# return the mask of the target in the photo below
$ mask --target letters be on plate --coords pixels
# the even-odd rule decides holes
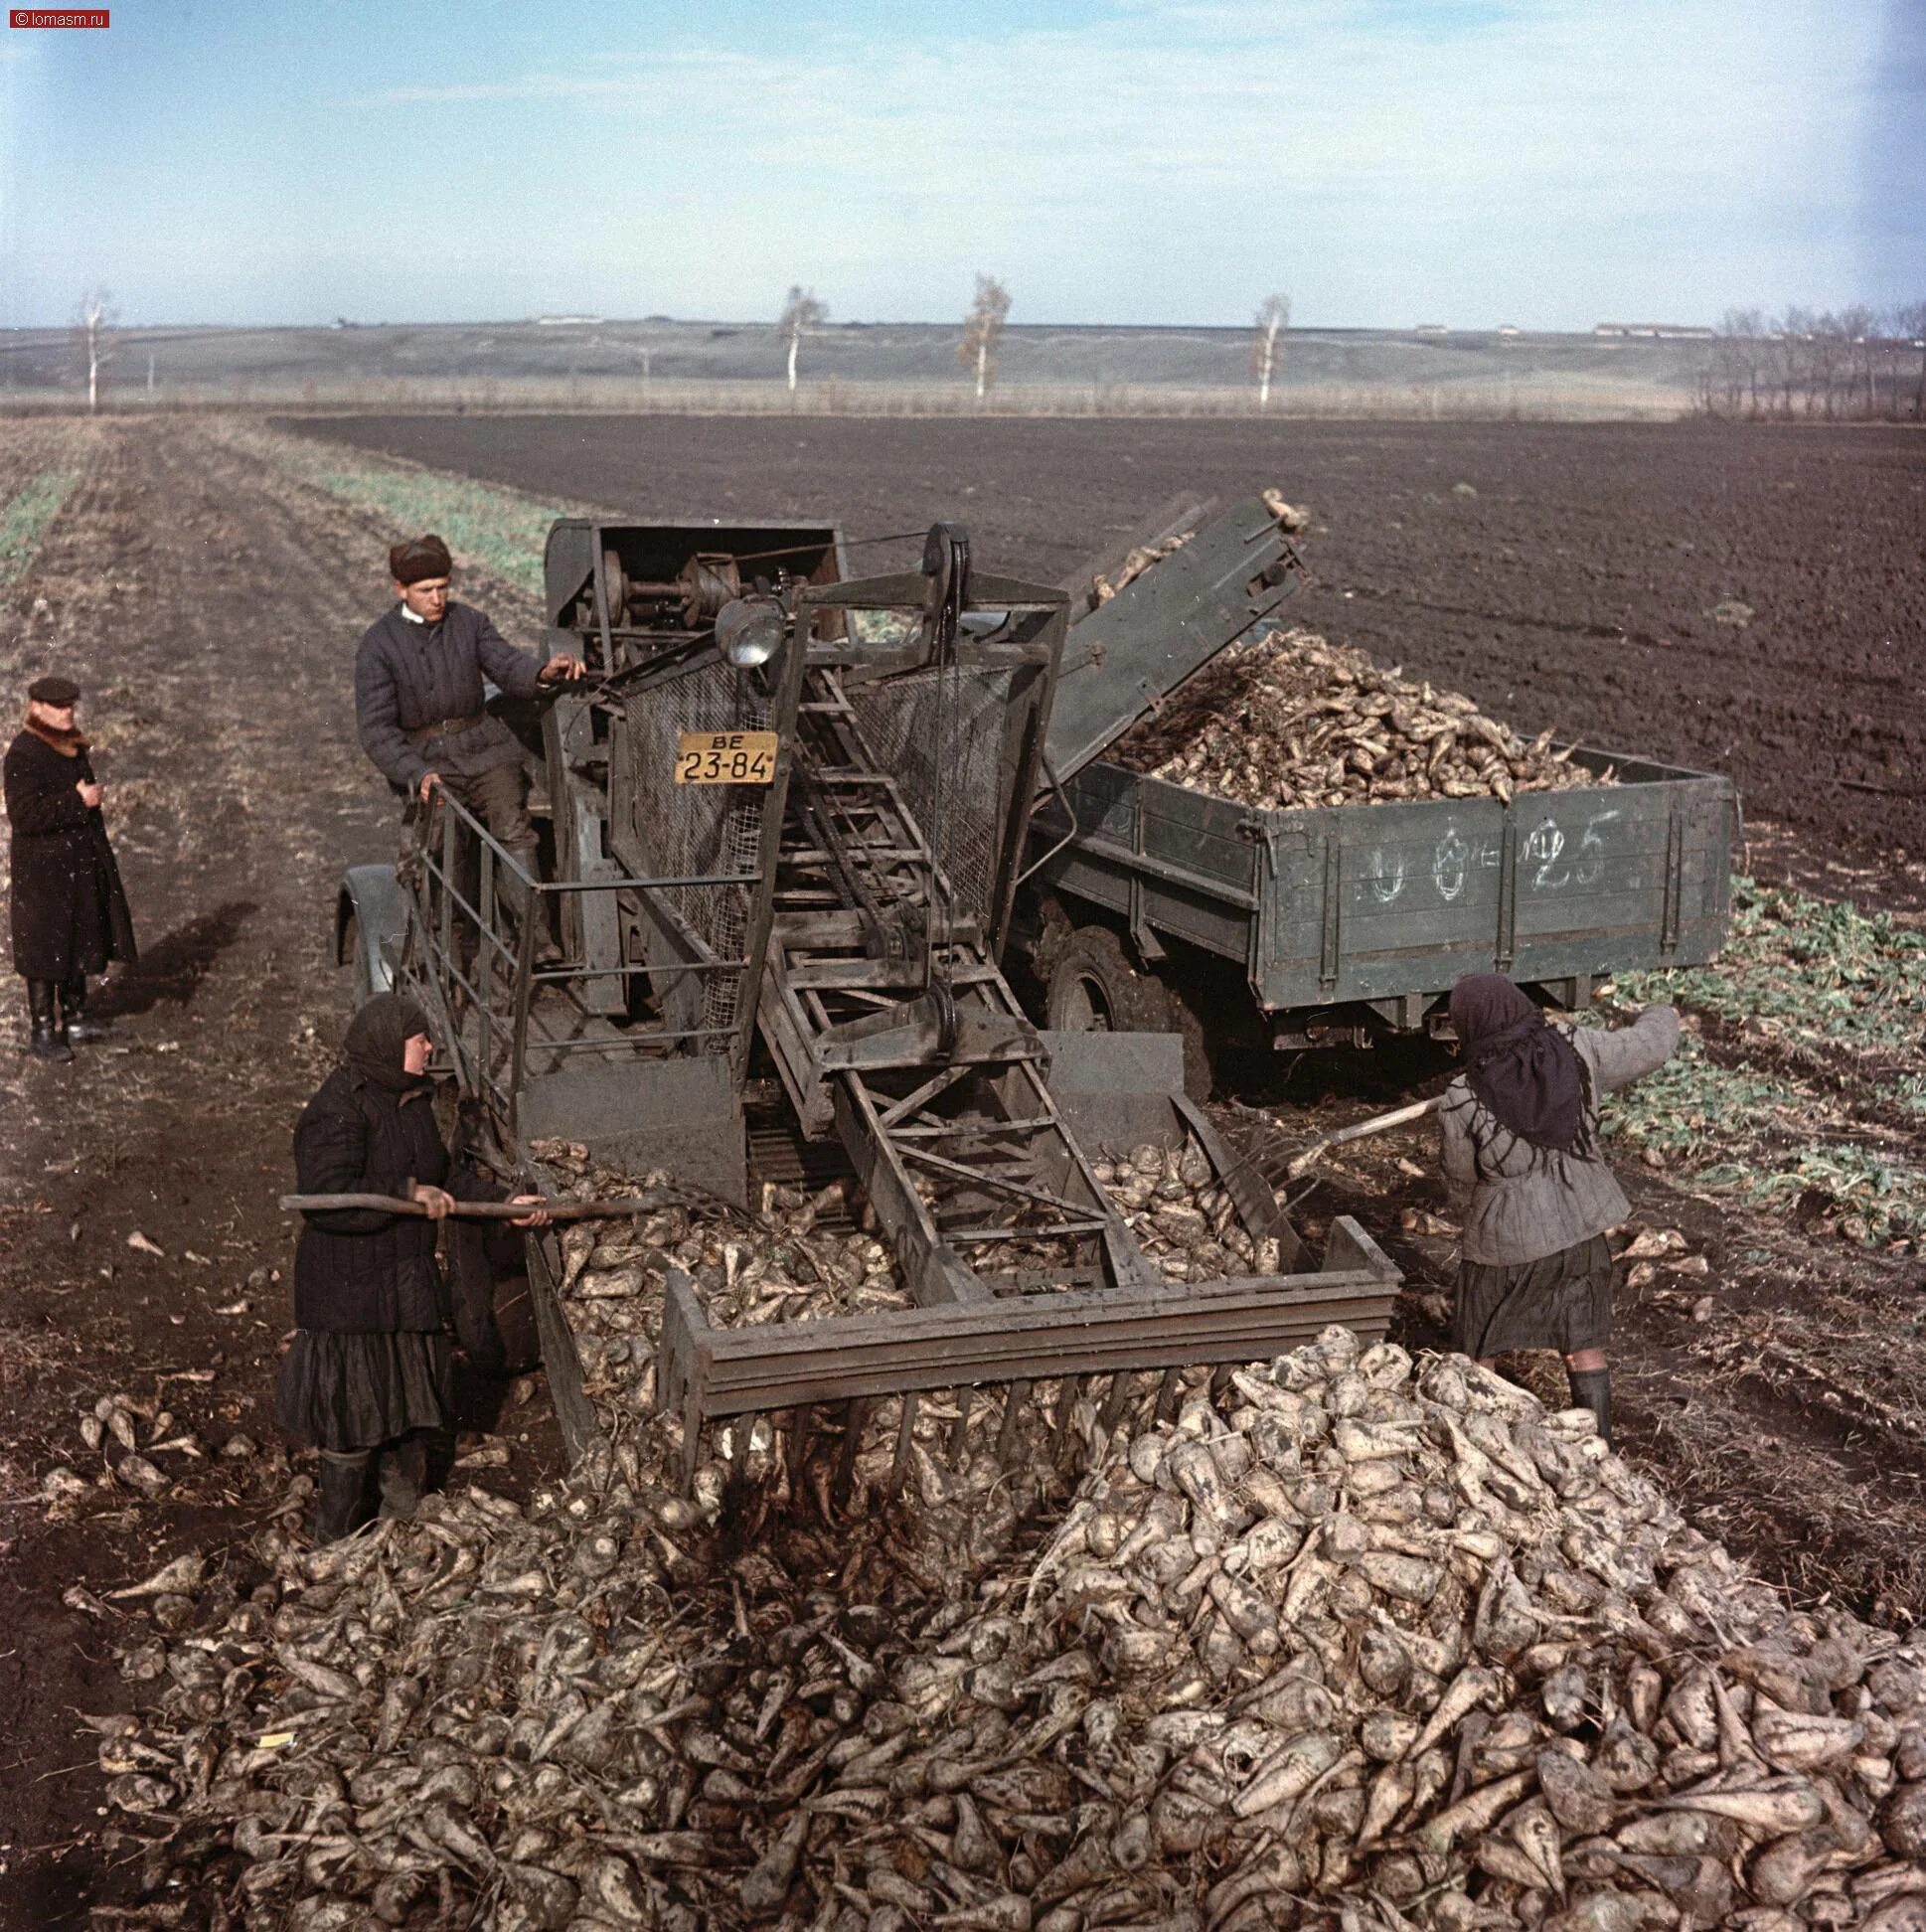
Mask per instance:
[[[756,730],[717,732],[683,730],[679,734],[674,776],[677,784],[736,784],[769,785],[774,778],[779,739],[777,732]]]

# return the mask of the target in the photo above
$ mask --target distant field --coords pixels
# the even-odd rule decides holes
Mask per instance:
[[[1926,853],[1926,618],[1917,595],[1918,536],[1926,506],[1926,437],[1904,429],[1715,424],[1366,423],[1216,421],[878,421],[803,419],[411,416],[299,422],[326,447],[355,446],[523,490],[542,502],[596,502],[635,519],[723,515],[832,518],[855,538],[964,520],[986,564],[1061,581],[1181,490],[1231,498],[1274,484],[1314,513],[1304,549],[1318,581],[1290,606],[1295,619],[1475,698],[1519,726],[1734,775],[1750,812],[1781,823],[1813,869],[1904,848],[1915,865]],[[882,568],[889,551],[865,550],[865,566]]]
[[[108,373],[108,404],[124,406],[300,405],[335,408],[594,409],[742,412],[976,413],[971,380],[956,361],[957,327],[925,325],[832,325],[804,340],[796,395],[783,383],[784,345],[768,324],[646,321],[256,330],[157,329],[120,331]],[[1709,344],[1583,335],[1293,330],[1270,403],[1274,413],[1412,416],[1673,417],[1691,405]],[[990,413],[1255,414],[1246,328],[1010,327],[1000,347],[1001,378],[986,403]],[[74,345],[68,331],[0,331],[0,407],[75,406],[81,398]]]

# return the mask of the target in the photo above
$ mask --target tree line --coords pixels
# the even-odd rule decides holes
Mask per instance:
[[[1000,278],[978,273],[974,300],[965,320],[956,353],[958,362],[974,377],[976,401],[983,402],[998,378],[996,351],[1013,303],[1010,291]],[[1282,371],[1291,304],[1287,295],[1272,293],[1261,302],[1255,314],[1250,363],[1260,411],[1268,407],[1273,381]],[[804,337],[828,322],[828,307],[811,289],[792,284],[774,328],[786,346],[787,387],[792,393],[797,389],[800,345]]]
[[[1860,305],[1830,312],[1791,306],[1776,316],[1757,309],[1728,309],[1699,374],[1698,405],[1704,413],[1741,418],[1926,419],[1926,301],[1912,301],[1882,312]]]

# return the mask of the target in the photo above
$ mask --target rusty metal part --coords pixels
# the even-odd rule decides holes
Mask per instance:
[[[683,1419],[685,1484],[698,1466],[703,1427],[714,1420],[934,1389],[1030,1385],[1043,1380],[1252,1361],[1298,1347],[1335,1322],[1371,1341],[1384,1335],[1401,1273],[1355,1220],[1343,1215],[1334,1222],[1321,1269],[1314,1273],[1102,1289],[729,1330],[710,1326],[686,1274],[670,1273],[660,1356],[661,1405]]]

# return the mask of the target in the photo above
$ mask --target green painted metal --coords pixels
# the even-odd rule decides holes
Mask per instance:
[[[1715,956],[1729,926],[1731,857],[1739,803],[1729,779],[1579,746],[1572,761],[1597,774],[1614,767],[1617,782],[1500,799],[1428,800],[1303,810],[1256,811],[1105,762],[1091,763],[1064,788],[1077,829],[1037,874],[1075,919],[1081,904],[1241,964],[1258,1007],[1275,1018],[1359,1002],[1376,1004],[1396,1025],[1471,970],[1503,969],[1524,983],[1555,988],[1637,968],[1705,963]],[[1039,858],[1067,834],[1060,803],[1046,803],[1034,834]]]

